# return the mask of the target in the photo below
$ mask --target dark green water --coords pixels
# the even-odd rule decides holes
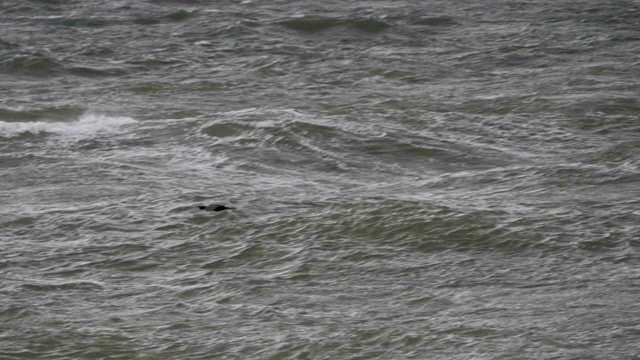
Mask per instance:
[[[640,272],[640,118],[638,60],[640,6],[636,1],[471,2],[425,1],[312,2],[304,1],[32,1],[0,1],[0,359],[638,359]],[[195,205],[224,203],[237,209],[216,213],[200,212]]]

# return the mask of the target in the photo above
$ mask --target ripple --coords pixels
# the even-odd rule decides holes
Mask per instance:
[[[51,282],[43,283],[45,282],[31,283],[28,282],[22,285],[25,290],[46,292],[69,291],[99,291],[104,289],[104,285],[100,283],[89,281],[74,281],[72,282]]]

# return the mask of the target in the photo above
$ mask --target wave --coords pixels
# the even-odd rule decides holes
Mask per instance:
[[[66,74],[83,77],[95,77],[118,76],[125,75],[128,71],[124,68],[109,66],[101,66],[89,65],[83,62],[79,64],[75,62],[82,59],[72,60],[59,58],[47,51],[38,51],[34,52],[29,52],[10,54],[0,59],[0,71],[5,72],[10,75],[32,76],[37,78],[48,77],[54,77]],[[106,48],[89,48],[84,51],[83,55],[91,56],[93,58],[112,54],[113,50]]]
[[[44,121],[26,122],[12,122],[0,121],[0,137],[9,138],[32,134],[30,135],[50,134],[66,136],[82,136],[80,137],[90,136],[102,132],[112,132],[125,125],[131,124],[137,121],[128,117],[113,117],[101,115],[86,114],[81,116],[75,121],[66,121],[48,122]]]
[[[194,16],[194,12],[187,10],[183,9],[179,9],[172,12],[166,14],[160,15],[150,15],[152,16],[145,15],[136,17],[131,21],[137,25],[156,25],[166,21],[175,22],[180,22],[188,20]]]
[[[293,17],[280,21],[279,24],[289,29],[298,31],[311,32],[317,32],[326,30],[338,26],[345,26],[368,32],[378,32],[386,30],[390,26],[387,22],[377,19],[365,17],[361,18],[350,18],[346,19],[320,16],[306,16],[302,17]]]
[[[43,120],[48,121],[63,120],[71,118],[78,118],[86,112],[86,109],[76,106],[65,105],[61,106],[53,106],[37,109],[29,109],[24,107],[6,108],[0,108],[0,121],[13,122],[30,122]]]
[[[412,25],[427,26],[443,26],[456,25],[456,21],[450,17],[443,16],[439,17],[419,17],[411,20],[410,22]]]
[[[14,43],[6,41],[0,38],[0,49],[4,50],[13,49],[18,47],[18,45]]]
[[[10,73],[16,73],[36,75],[40,76],[47,75],[55,75],[62,67],[60,61],[52,56],[41,53],[35,53],[33,54],[23,54],[17,55],[12,58],[0,62],[0,69],[1,69]]]
[[[440,171],[458,165],[466,168],[466,163],[472,156],[479,164],[485,157],[469,155],[474,151],[478,153],[476,144],[452,144],[427,134],[423,136],[403,128],[392,129],[375,123],[365,124],[354,122],[339,116],[317,118],[310,114],[289,109],[253,109],[221,114],[213,121],[203,124],[198,134],[211,139],[208,144],[216,153],[224,152],[241,164],[240,168],[253,171],[257,168],[266,171],[277,169],[281,171],[328,171],[337,172],[361,170],[379,175],[386,173],[395,173],[403,166],[403,172],[413,169],[424,169],[427,161],[429,171]],[[490,159],[496,158],[493,151],[490,155]]]

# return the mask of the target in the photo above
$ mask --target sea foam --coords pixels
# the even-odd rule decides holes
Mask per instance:
[[[0,137],[10,138],[19,136],[28,133],[35,135],[44,134],[50,134],[75,137],[89,137],[97,133],[118,131],[118,129],[125,125],[131,124],[137,122],[133,118],[125,117],[113,117],[102,115],[86,114],[81,116],[76,121],[60,122],[46,122],[42,121],[30,122],[10,122],[0,121]]]

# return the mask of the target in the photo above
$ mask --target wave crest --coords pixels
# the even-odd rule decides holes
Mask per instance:
[[[0,137],[10,138],[28,134],[36,135],[45,134],[52,134],[66,136],[82,136],[80,137],[90,136],[100,132],[113,132],[122,126],[137,122],[133,119],[128,117],[113,117],[101,115],[85,114],[80,117],[77,121],[69,121],[47,122],[43,121],[27,122],[10,122],[0,121]]]

